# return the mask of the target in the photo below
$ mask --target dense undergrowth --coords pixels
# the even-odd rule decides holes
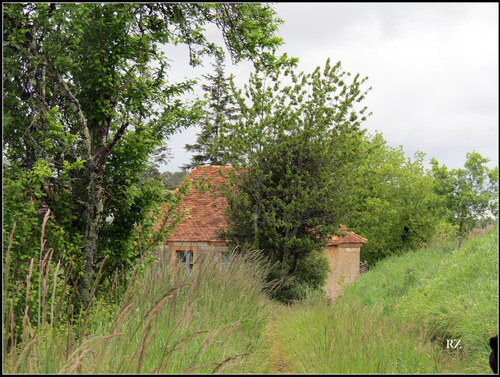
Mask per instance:
[[[270,302],[263,293],[266,266],[257,254],[243,257],[224,267],[217,260],[208,258],[197,262],[192,271],[174,268],[168,256],[158,257],[155,263],[134,278],[120,304],[113,304],[101,297],[79,321],[34,327],[26,320],[22,341],[4,356],[4,373],[282,373],[403,373],[411,374],[434,373],[490,373],[488,362],[488,338],[498,332],[498,232],[494,229],[468,241],[458,251],[452,243],[443,243],[385,259],[349,286],[335,302],[329,304],[318,295],[289,306]],[[449,339],[461,341],[458,348],[446,348]],[[269,338],[270,327],[274,336]]]

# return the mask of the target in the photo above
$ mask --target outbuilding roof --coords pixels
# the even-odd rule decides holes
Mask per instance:
[[[224,213],[228,205],[227,200],[222,193],[222,186],[228,183],[229,173],[235,169],[230,166],[198,166],[187,175],[181,185],[185,185],[189,183],[199,183],[197,184],[192,184],[189,192],[183,196],[180,206],[182,211],[185,211],[185,216],[168,237],[166,241],[205,242],[218,242],[222,241],[218,237],[218,231],[226,225]],[[328,241],[328,245],[336,245],[344,243],[367,243],[366,239],[350,231],[344,226],[340,225],[339,232],[346,235],[342,237],[338,236],[334,236]]]
[[[183,196],[180,206],[184,214],[184,218],[177,226],[169,236],[166,241],[209,242],[220,241],[217,236],[217,231],[226,225],[224,212],[228,205],[226,198],[221,194],[221,186],[228,182],[228,173],[235,168],[228,166],[199,166],[188,174],[181,184],[196,183],[191,185],[191,188],[187,194]]]
[[[330,245],[336,245],[344,243],[367,243],[368,241],[367,239],[361,236],[360,236],[353,232],[348,230],[345,226],[341,225],[340,226],[338,231],[346,235],[341,237],[339,236],[334,236],[329,240],[327,244]]]

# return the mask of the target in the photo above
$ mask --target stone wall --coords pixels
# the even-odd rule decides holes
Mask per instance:
[[[330,264],[330,270],[325,287],[326,294],[329,299],[334,299],[339,296],[344,287],[354,281],[359,275],[360,250],[362,243],[344,243],[337,245],[330,245],[326,247],[325,252]],[[177,251],[186,251],[191,250],[193,253],[194,266],[202,258],[215,258],[222,263],[222,254],[229,252],[228,247],[222,242],[193,242],[169,241],[163,247],[163,252],[170,253],[171,262],[176,266],[178,262]]]
[[[344,287],[353,282],[359,275],[360,249],[363,244],[357,243],[343,243],[345,244],[327,246],[325,251],[330,264],[331,271],[329,273],[325,287],[324,287],[328,298],[332,300],[339,296]]]

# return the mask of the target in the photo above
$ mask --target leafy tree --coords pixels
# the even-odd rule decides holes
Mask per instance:
[[[348,178],[349,169],[359,156],[356,145],[363,133],[360,126],[365,108],[357,111],[355,106],[367,93],[360,88],[365,80],[358,80],[358,75],[348,84],[345,79],[349,75],[341,70],[340,63],[332,67],[327,61],[324,69],[317,68],[312,74],[295,73],[292,65],[283,70],[257,74],[252,74],[245,93],[251,102],[246,102],[240,91],[233,91],[239,105],[240,118],[235,125],[238,131],[226,146],[226,155],[233,159],[233,164],[240,166],[236,189],[229,190],[228,227],[222,236],[234,244],[245,248],[262,249],[274,265],[267,279],[281,281],[280,288],[275,291],[275,298],[285,301],[301,298],[307,289],[318,289],[322,287],[327,275],[328,263],[319,251],[324,247],[326,240],[337,231],[345,210],[342,192]],[[290,77],[291,84],[284,84],[285,77]]]
[[[175,172],[165,171],[167,172],[160,172],[157,167],[152,167],[147,173],[145,177],[148,179],[152,179],[157,182],[161,182],[165,190],[173,190],[178,187],[185,177],[188,172],[183,170]]]
[[[217,149],[214,140],[219,137],[219,131],[223,124],[228,122],[233,123],[237,118],[236,114],[237,110],[234,106],[232,96],[228,93],[229,83],[229,79],[225,76],[224,67],[224,63],[222,57],[217,57],[216,64],[214,64],[215,75],[204,75],[210,84],[203,84],[202,88],[208,95],[208,99],[207,106],[203,120],[201,132],[197,136],[196,144],[186,144],[186,150],[197,153],[192,156],[190,163],[183,166],[183,170],[189,170],[194,168],[199,165],[223,165],[226,163],[223,159],[223,152]]]
[[[173,190],[176,188],[181,184],[188,172],[184,170],[180,170],[182,171],[172,172],[168,172],[168,171],[164,173],[165,177],[164,180],[166,189]]]
[[[448,211],[448,218],[451,223],[457,226],[457,235],[459,248],[467,233],[468,234],[478,221],[485,218],[498,216],[498,166],[490,170],[485,164],[490,160],[483,157],[478,153],[474,151],[466,154],[466,160],[464,165],[464,169],[454,169],[450,170],[444,165],[440,165],[436,159],[431,159],[432,169],[435,181],[434,190],[440,196],[442,203]]]
[[[137,254],[137,226],[145,230],[151,212],[164,200],[161,185],[143,184],[143,174],[151,165],[148,161],[177,129],[195,124],[201,115],[199,103],[183,104],[178,96],[192,89],[193,81],[169,83],[167,58],[160,48],[164,43],[183,44],[189,49],[191,66],[200,64],[204,56],[222,55],[222,48],[207,39],[203,25],[214,24],[222,31],[226,46],[234,62],[252,58],[258,66],[271,66],[277,63],[271,50],[281,44],[281,39],[274,36],[279,21],[269,5],[253,3],[230,4],[188,3],[11,3],[3,5],[4,37],[3,48],[4,120],[4,154],[10,173],[25,172],[28,176],[44,178],[28,181],[22,190],[12,190],[13,194],[37,192],[37,206],[44,202],[51,208],[54,220],[82,247],[75,257],[75,271],[79,277],[80,302],[86,305],[90,302],[91,289],[98,265],[107,257],[111,267],[131,265]],[[4,230],[8,235],[18,214],[13,214]],[[13,260],[22,251],[12,248]],[[15,181],[15,176],[8,175],[7,183]]]
[[[413,159],[406,157],[402,147],[395,148],[388,146],[380,133],[373,136],[367,136],[360,142],[360,148],[364,159],[351,171],[350,180],[351,185],[344,191],[345,197],[350,203],[346,222],[352,230],[366,237],[370,241],[361,248],[361,259],[371,264],[389,255],[422,246],[432,238],[436,226],[441,216],[436,196],[432,191],[433,179],[424,166],[424,154],[418,151]]]

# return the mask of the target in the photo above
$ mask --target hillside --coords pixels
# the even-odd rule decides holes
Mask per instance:
[[[280,334],[281,342],[291,360],[301,360],[298,372],[319,373],[490,373],[488,362],[489,349],[488,338],[498,332],[498,233],[495,229],[467,241],[460,250],[456,250],[450,242],[385,259],[346,289],[345,294],[330,306],[314,300],[280,310],[275,320],[275,331]],[[460,348],[447,347],[447,339],[460,340]]]

